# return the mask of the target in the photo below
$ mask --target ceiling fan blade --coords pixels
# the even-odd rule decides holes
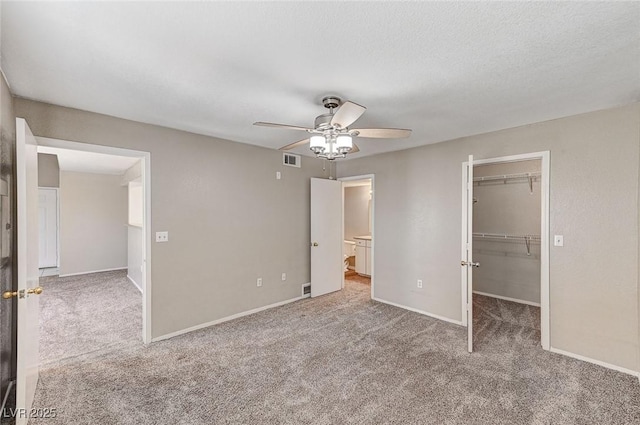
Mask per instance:
[[[366,110],[366,108],[362,106],[352,102],[346,101],[338,108],[333,117],[331,121],[331,125],[338,126],[342,128],[346,128],[356,121]]]
[[[289,150],[305,144],[308,143],[309,143],[310,139],[308,138],[301,140],[279,148],[279,150]]]
[[[352,150],[348,153],[355,153],[360,151],[359,147],[354,143],[352,143]]]
[[[358,137],[371,138],[405,138],[410,136],[413,130],[407,129],[385,128],[372,128],[368,129],[351,129],[358,132]]]
[[[255,122],[253,125],[259,126],[272,127],[289,129],[305,131],[306,131],[310,130],[304,127],[289,125],[275,123],[265,122]]]

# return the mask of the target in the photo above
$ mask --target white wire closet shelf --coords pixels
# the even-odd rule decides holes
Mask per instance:
[[[534,235],[532,234],[524,235],[502,234],[490,233],[473,233],[473,238],[480,238],[492,240],[505,240],[524,241],[527,251],[527,255],[530,256],[531,255],[531,251],[530,247],[532,242],[537,243],[541,241],[540,235]]]
[[[506,184],[509,181],[520,181],[529,183],[529,188],[531,193],[533,193],[533,182],[539,180],[541,176],[541,172],[530,172],[526,173],[509,174],[486,176],[474,177],[473,181],[479,185],[483,182],[492,182],[501,181]]]

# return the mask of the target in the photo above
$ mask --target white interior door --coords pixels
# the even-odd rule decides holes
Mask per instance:
[[[342,220],[342,183],[334,180],[311,178],[311,298],[342,289],[343,259]]]
[[[16,124],[17,143],[16,148],[17,215],[17,275],[18,279],[17,304],[17,364],[16,389],[17,425],[27,424],[27,418],[25,414],[31,408],[38,379],[39,353],[39,293],[43,290],[39,287],[38,266],[39,261],[38,226],[38,188],[37,143],[25,120],[17,117]]]
[[[39,222],[39,268],[58,267],[58,190],[50,188],[39,188],[38,208]]]
[[[468,351],[473,353],[473,267],[479,267],[479,263],[474,263],[472,254],[473,246],[473,155],[469,155],[468,162],[466,168],[466,202],[463,202],[463,257],[461,262],[463,278],[466,282],[466,304],[468,335]]]

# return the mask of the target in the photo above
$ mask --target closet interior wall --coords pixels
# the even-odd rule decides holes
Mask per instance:
[[[540,176],[541,166],[540,159],[515,162],[474,166],[474,203],[473,230],[474,234],[473,257],[481,266],[474,270],[474,292],[521,301],[529,304],[540,305],[540,272],[541,180]],[[530,181],[527,177],[515,177],[530,174],[535,177]],[[480,181],[484,176],[487,181]]]

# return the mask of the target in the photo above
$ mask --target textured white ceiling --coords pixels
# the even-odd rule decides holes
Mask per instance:
[[[38,146],[38,152],[57,155],[59,164],[60,170],[67,171],[102,174],[121,175],[141,159],[137,158],[83,151],[79,151],[52,147],[44,146]]]
[[[314,117],[325,111],[319,103],[324,94],[336,94],[368,107],[368,111],[353,127],[401,127],[414,129],[411,139],[395,140],[359,139],[360,156],[415,146],[640,101],[640,2],[554,2],[516,3],[481,2],[461,3],[427,2],[151,2],[129,3],[91,2],[2,2],[2,65],[15,95],[47,102],[273,148],[304,138],[305,133],[251,126],[257,120],[312,126]]]

